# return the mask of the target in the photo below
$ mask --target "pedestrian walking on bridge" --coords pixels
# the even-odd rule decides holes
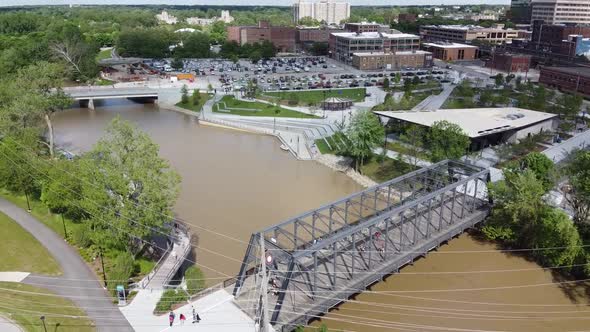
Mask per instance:
[[[171,328],[174,322],[175,316],[175,315],[173,311],[170,311],[169,316],[169,324]]]

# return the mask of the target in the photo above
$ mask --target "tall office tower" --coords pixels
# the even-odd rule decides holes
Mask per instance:
[[[518,24],[527,24],[531,23],[531,0],[512,0],[508,16],[511,21]]]
[[[531,21],[542,20],[544,24],[586,24],[590,23],[590,0],[532,0],[532,14]]]
[[[293,13],[295,22],[299,22],[303,17],[308,17],[327,24],[340,24],[340,22],[349,18],[350,16],[350,5],[349,3],[336,0],[320,0],[318,1],[300,0],[297,3],[293,4]]]

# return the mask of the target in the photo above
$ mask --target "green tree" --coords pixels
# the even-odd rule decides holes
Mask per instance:
[[[451,123],[445,120],[436,122],[431,126],[428,138],[430,146],[432,161],[438,161],[446,159],[458,159],[466,153],[470,143],[469,137],[465,133],[458,124]]]
[[[410,125],[402,135],[400,135],[400,140],[407,145],[407,152],[405,153],[409,158],[409,162],[412,166],[416,167],[420,159],[423,150],[426,137],[426,133],[425,128],[417,125]]]
[[[379,120],[378,117],[368,110],[355,113],[352,117],[345,131],[345,134],[349,143],[346,147],[347,153],[354,158],[356,170],[360,170],[360,166],[373,154],[373,149],[381,144],[384,138],[384,129]]]
[[[137,238],[146,240],[169,220],[164,216],[170,216],[178,194],[179,178],[178,174],[170,168],[170,164],[158,155],[158,146],[145,134],[129,123],[115,118],[106,130],[106,136],[100,139],[93,149],[82,157],[80,169],[82,173],[83,208],[88,212],[93,229],[93,242],[100,243],[116,248],[129,250],[136,252],[142,245]]]
[[[385,78],[383,81],[383,89],[389,89],[390,85],[390,81],[389,78]]]
[[[496,87],[499,87],[503,85],[504,83],[504,75],[502,73],[498,73],[495,77],[495,83]]]
[[[312,18],[313,17],[306,16],[308,17],[301,17],[297,23],[302,26],[312,27],[316,27],[320,25],[320,21],[317,20]]]
[[[546,208],[539,224],[536,229],[536,233],[534,245],[541,248],[560,248],[560,249],[540,251],[534,253],[537,258],[546,266],[565,266],[572,265],[581,253],[581,241],[579,233],[568,217],[563,211],[552,208]]]
[[[181,103],[184,104],[188,104],[189,102],[188,88],[186,84],[183,84],[182,88],[181,86]]]
[[[554,162],[545,155],[541,153],[537,152],[531,152],[524,157],[521,162],[521,169],[529,169],[534,172],[534,173],[539,180],[541,180],[546,191],[550,189],[554,186],[555,171],[554,166]]]
[[[171,67],[176,70],[181,70],[184,66],[183,60],[181,58],[177,57],[176,57],[172,60],[171,65]]]
[[[54,213],[64,215],[73,220],[80,220],[85,217],[85,213],[81,207],[82,195],[83,195],[82,188],[77,160],[57,159],[50,161],[51,164],[47,171],[48,175],[46,179],[44,179],[41,194],[41,201]]]
[[[568,179],[569,185],[565,197],[567,201],[574,211],[574,222],[578,225],[588,223],[588,218],[590,214],[590,152],[581,150],[574,153],[565,169]]]
[[[508,244],[513,244],[528,248],[528,245],[532,244],[535,236],[536,227],[540,221],[543,211],[546,206],[542,199],[545,192],[542,182],[538,179],[532,170],[527,170],[520,172],[509,172],[504,180],[494,183],[489,184],[489,195],[494,204],[488,224],[483,227],[482,231],[488,238],[493,239],[501,240]]]
[[[210,57],[210,49],[211,41],[209,35],[205,33],[201,32],[193,32],[188,35],[183,41],[183,46],[179,47],[174,51],[176,55],[182,58],[206,58]]]
[[[198,105],[200,103],[201,97],[200,91],[197,89],[196,88],[193,92],[192,97],[192,101],[194,105]]]
[[[30,151],[37,151],[37,139],[32,131],[23,131],[17,136],[13,136],[3,137],[0,141],[0,187],[16,194],[24,194],[28,204],[31,197],[38,197],[41,186],[40,180],[43,166],[39,161],[38,157]]]
[[[72,103],[72,99],[62,90],[63,78],[64,74],[63,69],[60,65],[46,62],[39,62],[19,70],[17,78],[17,84],[21,92],[26,90],[25,95],[34,100],[33,108],[28,111],[38,113],[46,123],[49,151],[52,158],[54,155],[54,135],[52,122],[52,118],[55,113],[69,107]]]

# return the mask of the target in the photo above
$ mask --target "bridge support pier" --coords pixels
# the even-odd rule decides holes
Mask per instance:
[[[95,110],[94,99],[82,99],[78,101],[80,102],[79,103],[81,108],[87,108],[91,110]]]

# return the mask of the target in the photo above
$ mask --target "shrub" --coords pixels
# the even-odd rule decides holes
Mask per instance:
[[[75,225],[78,227],[74,227],[71,233],[72,240],[75,245],[81,248],[85,248],[91,245],[92,241],[91,240],[91,231],[87,224],[82,224],[78,225]]]
[[[184,302],[188,300],[188,296],[182,291],[173,289],[169,289],[164,292],[162,296],[158,302],[154,311],[155,314],[161,314],[166,313],[171,310],[174,305],[180,303]]]
[[[121,284],[125,286],[128,284],[125,281],[130,279],[134,271],[134,258],[130,253],[126,252],[121,252],[115,259],[112,267],[107,275],[108,285],[108,289],[115,293],[116,286]]]
[[[195,266],[191,266],[186,270],[184,275],[186,282],[187,290],[190,295],[193,295],[205,288],[205,277],[203,273],[199,268]]]

